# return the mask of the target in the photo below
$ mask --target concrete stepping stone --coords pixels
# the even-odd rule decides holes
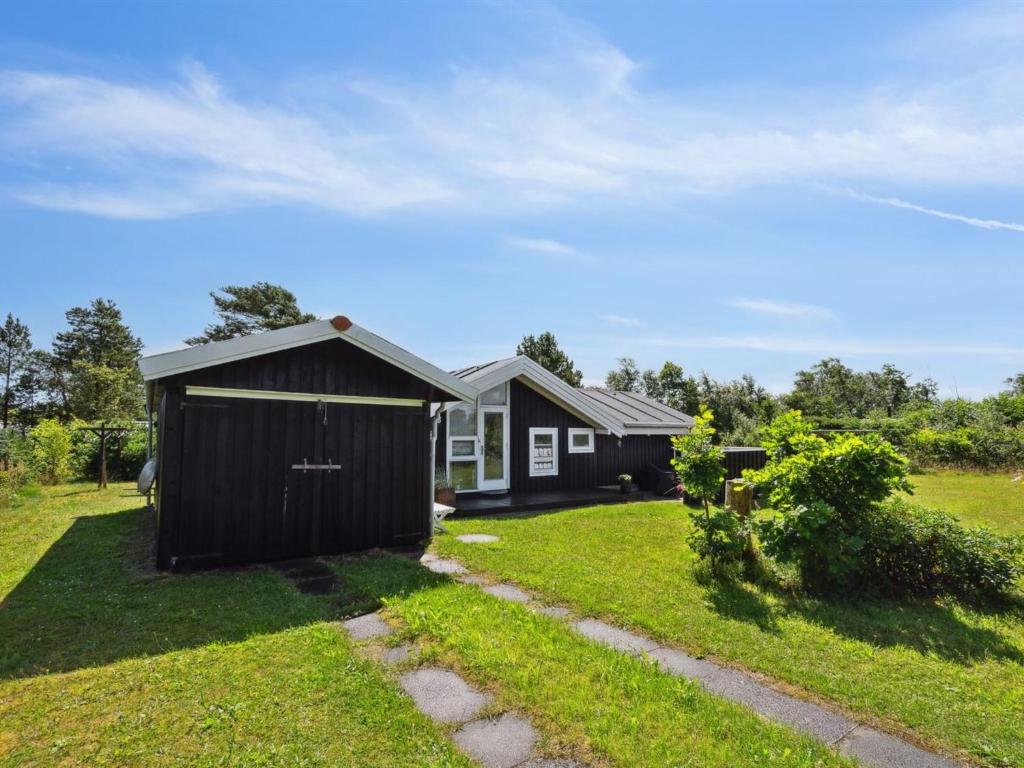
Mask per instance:
[[[847,734],[838,744],[839,750],[846,755],[853,756],[866,765],[876,768],[956,768],[957,763],[941,756],[922,750],[903,740],[861,724]]]
[[[528,758],[532,752],[537,739],[537,733],[529,721],[510,713],[505,713],[499,717],[474,721],[462,727],[454,736],[454,740],[465,752],[478,761],[486,768],[511,768],[520,764]]]
[[[362,640],[390,635],[393,629],[375,613],[370,613],[344,621],[343,625],[353,639]]]
[[[782,693],[735,670],[719,667],[699,679],[706,690],[745,705],[769,719],[786,724],[798,730],[808,733],[829,745],[833,745],[855,728],[856,723],[839,714],[812,703]]]
[[[412,698],[418,709],[432,719],[440,722],[451,723],[465,722],[474,718],[477,714],[492,698],[487,694],[478,692],[467,684],[460,676],[448,670],[437,668],[423,668],[408,672],[400,678],[400,683],[408,695]]]
[[[628,654],[639,656],[645,653],[666,672],[699,682],[707,691],[751,708],[766,718],[804,732],[873,768],[957,768],[959,763],[917,747],[903,739],[855,722],[829,709],[778,691],[746,674],[659,644],[651,639],[592,618],[572,622],[571,627],[583,636]],[[473,752],[478,735],[488,732],[483,724],[498,722],[487,720],[466,725],[455,737],[468,732],[466,751],[488,766],[516,766],[523,768],[582,768],[573,760],[538,758],[528,762],[500,762],[500,755],[488,763],[490,752]],[[532,598],[513,584],[501,583],[482,587],[483,591],[503,599],[524,604]],[[535,606],[536,612],[557,618],[568,617],[569,611],[561,606]],[[465,583],[478,583],[472,575],[459,578]],[[436,561],[458,566],[464,574],[465,570],[455,561]],[[528,721],[521,721],[532,731]],[[480,749],[491,749],[486,743]],[[503,715],[499,720],[515,716]]]
[[[395,647],[386,648],[382,656],[382,661],[389,664],[399,664],[409,659],[411,650],[409,644],[403,644]]]
[[[518,603],[528,603],[531,599],[530,595],[511,584],[503,583],[496,584],[482,587],[482,591],[498,598]]]
[[[700,680],[708,679],[721,669],[717,664],[693,657],[683,652],[674,649],[661,647],[649,652],[649,657],[659,665],[663,670],[672,674],[686,677],[691,679]]]
[[[470,534],[464,534],[456,537],[457,540],[464,543],[491,543],[499,541],[499,537],[488,534],[483,534],[474,533]]]
[[[621,651],[634,655],[652,651],[658,648],[658,644],[649,639],[594,619],[587,618],[576,622],[572,626],[576,631],[586,637]]]
[[[430,571],[440,574],[462,574],[466,573],[466,568],[456,561],[452,560],[438,559],[433,559],[423,563]]]
[[[484,585],[488,582],[482,577],[470,574],[464,574],[456,576],[456,581],[465,584],[479,586]]]
[[[536,612],[558,619],[565,619],[570,613],[568,609],[562,606],[540,606],[536,608]]]
[[[426,563],[438,560],[438,556],[433,553],[427,552],[422,555],[419,559],[421,563]]]

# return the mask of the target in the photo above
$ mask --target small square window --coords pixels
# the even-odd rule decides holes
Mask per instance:
[[[530,448],[530,455],[529,476],[550,476],[558,474],[558,430],[554,428],[530,428],[529,432]]]
[[[589,428],[570,428],[568,431],[568,453],[594,453],[594,430]]]

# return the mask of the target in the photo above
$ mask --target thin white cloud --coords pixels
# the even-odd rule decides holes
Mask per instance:
[[[662,90],[646,85],[643,64],[579,23],[544,8],[525,24],[523,50],[536,49],[508,65],[453,66],[446,77],[404,83],[322,76],[289,83],[285,97],[268,84],[259,100],[235,95],[199,65],[188,65],[182,78],[141,84],[45,71],[0,71],[0,159],[19,170],[6,192],[30,204],[123,218],[167,217],[256,205],[299,203],[361,216],[424,205],[488,212],[591,204],[594,200],[665,204],[692,194],[725,193],[761,185],[804,183],[861,188],[866,184],[1024,191],[1024,116],[1019,109],[1024,59],[1012,55],[982,66],[969,57],[956,60],[957,76],[837,86],[818,92],[765,92],[763,86],[730,89],[728,95]],[[1020,225],[935,211],[891,197],[872,200],[988,229],[1016,229]],[[974,38],[1005,30],[988,11],[977,11]],[[953,33],[933,24],[929,39]]]
[[[636,328],[644,326],[644,322],[638,318],[611,314],[601,316],[601,319],[608,325],[623,327],[631,327]]]
[[[853,190],[846,190],[846,194],[855,199],[912,211],[947,220],[961,223],[980,228],[991,230],[1008,230],[1018,232],[1024,232],[1024,224],[1009,222],[993,219],[984,219],[933,209],[893,197],[880,197],[857,192]]]
[[[819,306],[796,303],[781,302],[765,299],[734,299],[726,302],[728,306],[764,315],[802,319],[830,319],[834,317],[832,310]]]
[[[197,65],[188,66],[183,81],[151,86],[126,85],[88,77],[20,71],[0,72],[0,103],[10,106],[15,118],[0,128],[0,146],[22,157],[76,158],[87,164],[84,182],[61,184],[49,181],[7,190],[22,201],[39,206],[128,219],[166,218],[189,213],[256,204],[305,203],[362,215],[407,205],[443,200],[449,194],[442,183],[407,167],[397,167],[393,158],[377,149],[372,140],[351,131],[329,131],[308,117],[256,104],[245,104],[226,95],[218,81]]]
[[[629,343],[665,348],[723,350],[744,350],[793,354],[815,354],[835,356],[941,356],[968,356],[1013,359],[1024,358],[1024,347],[986,344],[950,344],[946,345],[923,342],[881,342],[869,340],[817,337],[754,335],[714,335],[694,338],[657,336],[628,339]]]
[[[508,245],[518,249],[532,251],[538,253],[565,256],[576,256],[579,252],[575,248],[567,244],[551,239],[535,238],[511,237],[506,240]]]

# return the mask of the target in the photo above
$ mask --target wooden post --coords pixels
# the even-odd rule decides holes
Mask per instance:
[[[111,436],[119,437],[128,432],[128,428],[120,427],[114,427],[108,428],[104,423],[96,427],[83,427],[82,429],[96,434],[99,438],[100,459],[98,489],[103,489],[107,488],[108,478],[106,456],[107,439]]]
[[[725,497],[725,506],[733,510],[745,527],[749,525],[752,506],[753,486],[738,478],[726,480]],[[752,562],[756,559],[752,538],[748,536],[746,542],[743,553],[743,559],[748,562]]]
[[[105,425],[101,425],[98,431],[100,444],[100,462],[98,488],[103,489],[107,487],[106,447],[107,434]]]

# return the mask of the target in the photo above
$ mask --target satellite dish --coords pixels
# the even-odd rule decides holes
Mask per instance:
[[[156,478],[157,472],[157,458],[152,458],[145,463],[138,477],[137,486],[139,494],[144,495],[148,494],[152,487]]]

